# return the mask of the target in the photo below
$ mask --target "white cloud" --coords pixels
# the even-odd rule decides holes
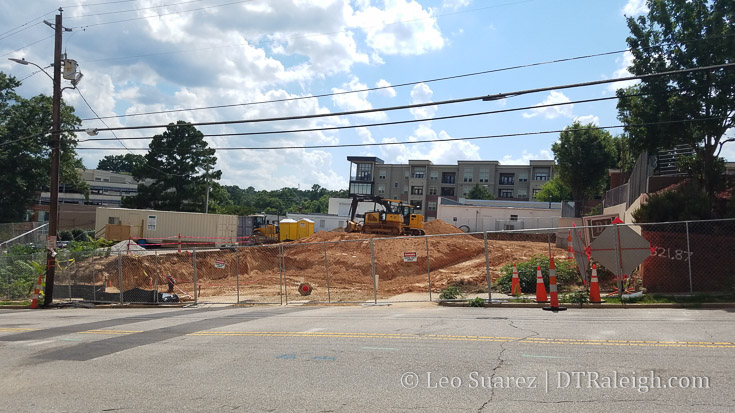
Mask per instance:
[[[579,116],[574,118],[574,122],[579,122],[584,125],[590,124],[591,123],[596,126],[599,126],[599,117],[594,115],[586,115],[582,116]]]
[[[613,79],[633,76],[627,69],[633,64],[633,54],[629,51],[625,51],[623,55],[615,60],[619,68],[613,73],[612,77]],[[638,80],[628,80],[608,84],[607,89],[610,92],[615,93],[619,89],[628,87],[638,83]]]
[[[455,11],[468,6],[472,1],[473,0],[444,0],[442,4],[442,8],[451,10]]]
[[[479,146],[467,141],[444,141],[440,142],[421,143],[404,145],[390,145],[381,147],[381,156],[387,163],[408,163],[409,160],[416,159],[427,159],[437,164],[454,164],[458,160],[480,160]],[[406,139],[384,138],[381,142],[418,141],[433,141],[441,139],[450,139],[451,137],[447,132],[443,130],[438,133],[426,125],[421,125],[414,130],[413,134]]]
[[[378,93],[380,93],[391,98],[396,97],[397,94],[394,88],[390,87],[391,85],[387,80],[381,79],[376,83],[376,87],[383,88],[378,91]]]
[[[540,150],[539,153],[529,153],[525,149],[520,157],[515,158],[511,155],[505,155],[500,161],[501,164],[506,165],[528,165],[530,160],[550,160],[554,159],[553,155],[550,151],[546,150]]]
[[[385,9],[371,7],[358,11],[349,19],[351,27],[359,27],[365,31],[367,44],[380,53],[390,55],[417,55],[432,51],[441,49],[445,42],[431,10],[425,10],[417,1],[395,0],[385,0]]]
[[[627,16],[631,17],[647,13],[649,10],[646,4],[646,0],[628,0],[627,4],[626,4],[622,10],[622,13]]]
[[[411,95],[411,104],[430,103],[433,93],[429,86],[424,83],[419,83],[412,88]],[[426,106],[415,108],[411,108],[410,111],[415,119],[428,119],[433,118],[437,110],[436,104],[431,106]]]
[[[530,118],[540,115],[544,116],[547,119],[554,119],[560,117],[573,117],[572,110],[573,112],[573,104],[566,104],[568,105],[563,105],[531,109],[531,110],[523,113],[523,117]],[[547,98],[536,106],[570,102],[570,99],[560,92],[555,91],[551,91]]]
[[[336,88],[331,89],[333,93],[341,93],[332,96],[332,101],[336,106],[345,111],[356,111],[373,109],[372,104],[367,100],[369,92],[365,91],[351,93],[342,93],[346,91],[366,90],[367,86],[359,82],[357,78],[353,77],[349,84],[342,85],[346,89]],[[370,112],[365,114],[353,115],[368,119],[375,120],[384,120],[388,118],[385,112]]]

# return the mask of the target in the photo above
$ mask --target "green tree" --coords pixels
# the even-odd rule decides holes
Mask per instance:
[[[575,205],[575,215],[580,216],[583,201],[602,192],[607,182],[607,168],[615,166],[615,150],[613,141],[609,132],[597,128],[592,124],[583,125],[579,122],[575,122],[561,133],[559,141],[552,145],[552,150],[555,154],[556,168],[561,182],[570,189]]]
[[[186,122],[180,120],[175,124],[169,124],[162,134],[154,136],[149,146],[149,151],[145,156],[145,163],[134,169],[133,177],[140,182],[137,196],[126,200],[124,204],[140,208],[151,207],[164,210],[203,212],[207,188],[215,181],[221,179],[221,171],[213,169],[217,160],[214,148],[209,148],[201,132]]]
[[[4,171],[0,177],[0,222],[17,222],[22,220],[28,207],[36,202],[37,192],[50,187],[50,150],[48,133],[52,128],[52,100],[51,96],[39,95],[26,100],[15,93],[15,89],[22,84],[13,77],[0,72],[0,170]],[[60,181],[72,185],[87,197],[89,189],[76,169],[83,165],[75,152],[76,143],[75,134],[62,132],[60,149]],[[74,109],[62,102],[61,111],[62,129],[74,129],[81,125],[80,119],[74,115]]]
[[[102,158],[98,163],[97,169],[121,173],[132,173],[136,167],[142,166],[145,162],[145,156],[136,154],[127,154],[123,155],[108,155]]]
[[[725,136],[726,132],[735,125],[735,71],[729,68],[648,79],[636,87],[618,91],[619,100],[618,105],[619,117],[625,125],[634,149],[654,151],[668,149],[678,144],[687,144],[694,148],[703,173],[703,185],[712,200],[721,176],[716,160],[725,142],[734,140]],[[631,35],[626,39],[634,58],[628,71],[636,75],[640,75],[735,62],[735,3],[731,0],[648,0],[649,15],[626,19]],[[664,123],[634,126],[643,123],[681,121],[686,120],[692,122]],[[632,92],[641,92],[639,96],[625,97]]]
[[[468,199],[492,200],[496,198],[491,194],[489,192],[487,188],[476,183],[470,190],[467,195]]]
[[[559,175],[556,175],[542,186],[535,197],[536,200],[546,202],[559,202],[567,200],[572,200],[573,198],[571,190],[562,182]]]

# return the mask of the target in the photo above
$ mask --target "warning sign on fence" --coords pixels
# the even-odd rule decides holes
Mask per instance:
[[[417,256],[416,252],[404,252],[404,262],[417,262]]]
[[[225,267],[225,261],[221,260],[215,260],[215,268],[222,269],[226,268]]]

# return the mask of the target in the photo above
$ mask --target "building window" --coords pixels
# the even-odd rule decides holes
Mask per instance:
[[[534,172],[534,180],[539,181],[545,181],[549,180],[549,169],[547,168],[536,168]]]
[[[537,194],[542,190],[539,188],[535,188],[534,190],[533,188],[533,192],[532,194],[534,199],[538,198],[537,197]]]
[[[518,215],[510,215],[510,220],[513,221],[518,221]]]
[[[412,186],[411,189],[411,194],[414,195],[423,195],[423,187],[421,186]]]
[[[528,173],[519,173],[518,181],[521,182],[528,182]]]
[[[404,185],[403,192],[404,194],[408,194],[409,188],[409,186],[408,185]]]
[[[371,184],[351,183],[350,186],[350,193],[353,194],[362,194],[367,195],[371,194],[372,186]]]
[[[382,180],[386,179],[386,171],[385,169],[381,169],[379,172],[379,179],[383,179]]]
[[[399,185],[398,181],[395,181],[394,184],[394,188],[398,188],[399,186]]]
[[[455,173],[450,173],[444,172],[446,173],[442,173],[442,183],[445,184],[455,184],[456,177]]]
[[[435,181],[439,180],[438,179],[438,171],[433,171],[431,172],[430,173],[430,180]]]
[[[116,225],[120,223],[120,218],[118,217],[108,217],[108,224],[115,225]]]
[[[157,216],[153,215],[149,215],[147,221],[147,230],[152,231],[156,231],[157,223]]]
[[[320,220],[320,225],[319,223],[320,228],[325,228],[325,220]]]
[[[499,198],[506,199],[513,198],[513,190],[504,189],[500,189],[499,192]]]
[[[413,200],[415,201],[410,201],[411,205],[412,205],[416,208],[413,209],[416,211],[420,211],[422,208],[422,201],[420,200]]]
[[[428,202],[428,210],[431,211],[435,211],[437,206],[437,203],[435,202]]]
[[[429,187],[429,195],[437,195],[437,188],[438,187],[433,186]]]
[[[517,198],[520,199],[528,199],[528,194],[526,189],[518,189],[517,194]]]
[[[357,170],[356,179],[354,180],[361,181],[369,181],[371,180],[371,176],[372,164],[357,164]]]
[[[426,168],[424,167],[415,167],[413,177],[417,179],[423,179],[425,178]]]
[[[379,185],[378,186],[378,194],[384,194],[385,192],[385,185],[381,184]]]
[[[489,169],[487,168],[481,168],[479,171],[479,182],[484,183],[488,183],[489,181]]]
[[[464,171],[463,181],[466,182],[470,183],[473,182],[473,169],[471,168],[465,168]]]
[[[462,185],[462,190],[463,196],[467,196],[471,188],[470,186],[464,185],[463,187]]]
[[[404,179],[409,179],[409,177],[410,173],[408,169],[407,168],[404,172]]]
[[[452,187],[442,187],[441,190],[441,196],[455,196],[455,189]]]
[[[505,174],[501,173],[500,175],[500,179],[499,184],[502,185],[513,185],[514,183],[514,174]]]

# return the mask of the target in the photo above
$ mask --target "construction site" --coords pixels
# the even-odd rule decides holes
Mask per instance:
[[[146,290],[166,291],[165,275],[172,275],[176,281],[175,293],[184,301],[196,299],[201,302],[239,303],[244,302],[280,303],[285,300],[304,300],[320,302],[358,302],[372,300],[421,301],[451,285],[461,286],[468,291],[488,291],[488,273],[492,284],[499,277],[502,266],[538,255],[547,255],[551,249],[546,235],[534,239],[524,234],[516,240],[490,240],[486,257],[484,237],[464,233],[456,227],[435,219],[425,225],[426,237],[387,237],[377,234],[349,233],[342,231],[319,232],[297,241],[268,245],[219,249],[198,249],[194,251],[160,250],[146,250],[134,244],[105,256],[91,256],[77,259],[67,266],[61,264],[57,273],[55,298],[65,296],[65,286],[90,286],[98,301],[136,301],[136,294],[141,295],[140,301],[148,301]],[[567,258],[567,250],[554,247],[550,251],[561,260]],[[298,288],[306,283],[310,286],[309,294],[305,297]]]

